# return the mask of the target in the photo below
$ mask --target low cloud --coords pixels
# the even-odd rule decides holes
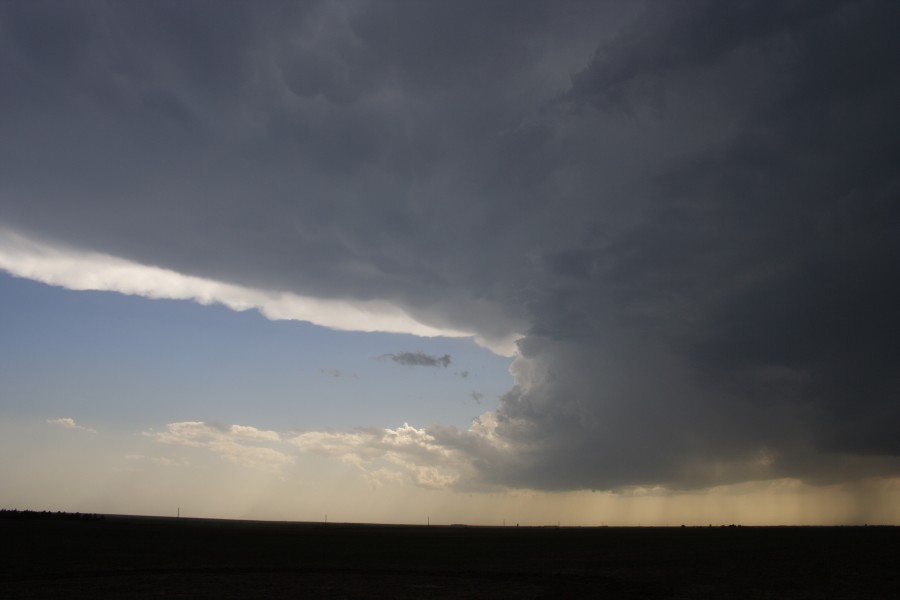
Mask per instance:
[[[239,425],[227,425],[214,422],[177,422],[168,424],[163,432],[145,432],[144,435],[153,439],[160,443],[202,448],[219,455],[229,462],[246,467],[278,471],[282,466],[294,463],[293,457],[270,446],[279,444],[281,440],[280,435],[274,431]]]
[[[399,364],[406,366],[414,366],[437,367],[446,368],[451,364],[452,360],[450,355],[436,356],[417,351],[418,352],[404,352],[387,354],[377,357],[380,359],[389,359]]]
[[[50,424],[61,426],[68,429],[78,430],[90,433],[96,433],[96,430],[91,428],[85,427],[77,424],[73,418],[59,418],[57,419],[49,419],[45,421]]]
[[[402,480],[403,474],[416,485],[426,488],[454,488],[461,482],[465,468],[465,459],[452,448],[446,446],[425,429],[418,429],[405,423],[396,429],[368,428],[345,432],[306,432],[291,439],[290,443],[302,451],[339,459],[344,463],[356,466],[370,477],[382,482],[396,482]]]
[[[487,412],[474,420],[467,430],[461,431],[454,427],[438,426],[417,428],[406,423],[396,429],[384,428],[361,428],[350,431],[313,431],[303,433],[287,440],[302,451],[337,459],[360,469],[369,478],[384,483],[405,479],[418,486],[429,489],[445,488],[461,491],[485,491],[501,489],[483,469],[498,468],[515,460],[516,446],[497,435],[498,425],[493,412]]]
[[[205,449],[234,464],[277,473],[286,465],[294,464],[297,451],[335,459],[357,468],[366,480],[375,485],[398,484],[406,482],[425,489],[486,490],[500,488],[483,477],[479,470],[479,463],[500,464],[513,448],[496,436],[496,422],[492,413],[486,413],[474,421],[468,430],[460,431],[453,427],[417,428],[406,423],[396,428],[369,427],[345,431],[314,431],[286,434],[244,425],[227,424],[215,421],[193,421],[168,423],[164,431],[146,431],[143,435],[163,444]],[[186,459],[175,460],[131,454],[125,460],[150,462],[165,466],[189,466]]]

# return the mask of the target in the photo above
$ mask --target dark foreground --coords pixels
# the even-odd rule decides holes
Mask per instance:
[[[488,528],[298,524],[125,517],[108,517],[102,520],[1,519],[0,529],[0,598],[285,598],[292,597],[371,598],[527,598],[562,597],[629,598],[900,598],[900,527],[806,528]]]

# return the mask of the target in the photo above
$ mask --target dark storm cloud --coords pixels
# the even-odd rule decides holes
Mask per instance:
[[[429,355],[419,351],[415,352],[404,352],[387,354],[377,357],[381,359],[389,359],[399,364],[406,366],[447,367],[451,364],[452,360],[450,355],[437,356]]]
[[[692,2],[368,2],[279,4],[129,3],[7,3],[0,6],[0,81],[0,131],[0,224],[25,233],[218,280],[328,298],[385,299],[430,325],[475,330],[492,339],[524,332],[514,370],[517,385],[502,398],[492,426],[500,447],[478,434],[435,425],[430,434],[469,458],[480,482],[540,488],[607,488],[632,484],[690,486],[787,476],[823,481],[898,472],[900,284],[900,175],[900,42],[893,29],[900,13],[896,2]]]
[[[883,457],[875,468],[896,471],[900,415],[897,362],[900,319],[890,307],[900,300],[900,246],[897,235],[900,183],[895,167],[900,155],[900,119],[891,107],[900,99],[900,45],[887,24],[899,14],[890,3],[793,4],[788,15],[759,5],[653,4],[647,28],[665,30],[644,40],[641,20],[619,40],[602,45],[588,69],[576,75],[565,102],[590,106],[602,114],[652,110],[645,122],[663,133],[678,118],[697,128],[718,127],[725,117],[731,130],[710,146],[666,161],[653,175],[654,185],[637,223],[612,236],[601,236],[543,258],[544,277],[532,305],[532,335],[521,344],[525,362],[535,364],[539,372],[526,378],[531,384],[506,395],[498,414],[502,433],[537,451],[513,482],[521,486],[534,479],[559,488],[654,481],[691,485],[775,476],[840,479],[854,469],[871,474],[855,457]],[[681,103],[689,100],[711,110],[708,122]],[[714,24],[731,32],[726,39],[709,39]],[[734,114],[718,115],[712,101],[727,106]],[[672,11],[681,14],[661,25],[658,20]],[[749,9],[757,17],[734,21]]]

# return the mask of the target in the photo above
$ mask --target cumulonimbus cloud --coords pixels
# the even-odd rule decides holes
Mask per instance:
[[[488,430],[458,432],[435,425],[396,434],[409,446],[391,450],[383,432],[301,438],[300,447],[390,464],[445,464],[436,479],[542,489],[608,489],[625,485],[710,486],[734,481],[790,477],[816,482],[900,473],[897,331],[900,327],[900,240],[897,223],[900,39],[894,30],[900,10],[897,2],[793,2],[782,5],[695,0],[675,3],[586,2],[359,2],[287,7],[269,4],[215,12],[229,26],[211,31],[202,13],[182,14],[163,1],[145,7],[155,18],[134,18],[132,4],[5,3],[0,79],[17,82],[4,93],[0,122],[10,151],[0,163],[0,269],[56,285],[210,302],[346,329],[475,336],[494,349],[513,356],[514,387],[501,397]],[[191,33],[191,48],[171,43],[171,23]],[[66,29],[50,43],[36,43],[32,31],[52,31]]]

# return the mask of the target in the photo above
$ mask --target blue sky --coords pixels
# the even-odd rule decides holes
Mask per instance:
[[[392,334],[340,332],[296,321],[269,321],[254,311],[236,312],[220,306],[203,306],[187,301],[153,300],[107,292],[75,292],[4,275],[0,281],[0,324],[5,334],[0,342],[3,359],[0,393],[6,413],[42,420],[62,416],[74,417],[79,423],[140,430],[174,421],[209,420],[295,430],[365,426],[394,427],[406,421],[420,426],[438,421],[465,429],[474,417],[497,406],[497,398],[511,387],[510,359],[496,355],[467,339],[431,338]],[[446,368],[408,367],[379,356],[403,351],[419,351],[438,356],[450,354],[453,362]]]

